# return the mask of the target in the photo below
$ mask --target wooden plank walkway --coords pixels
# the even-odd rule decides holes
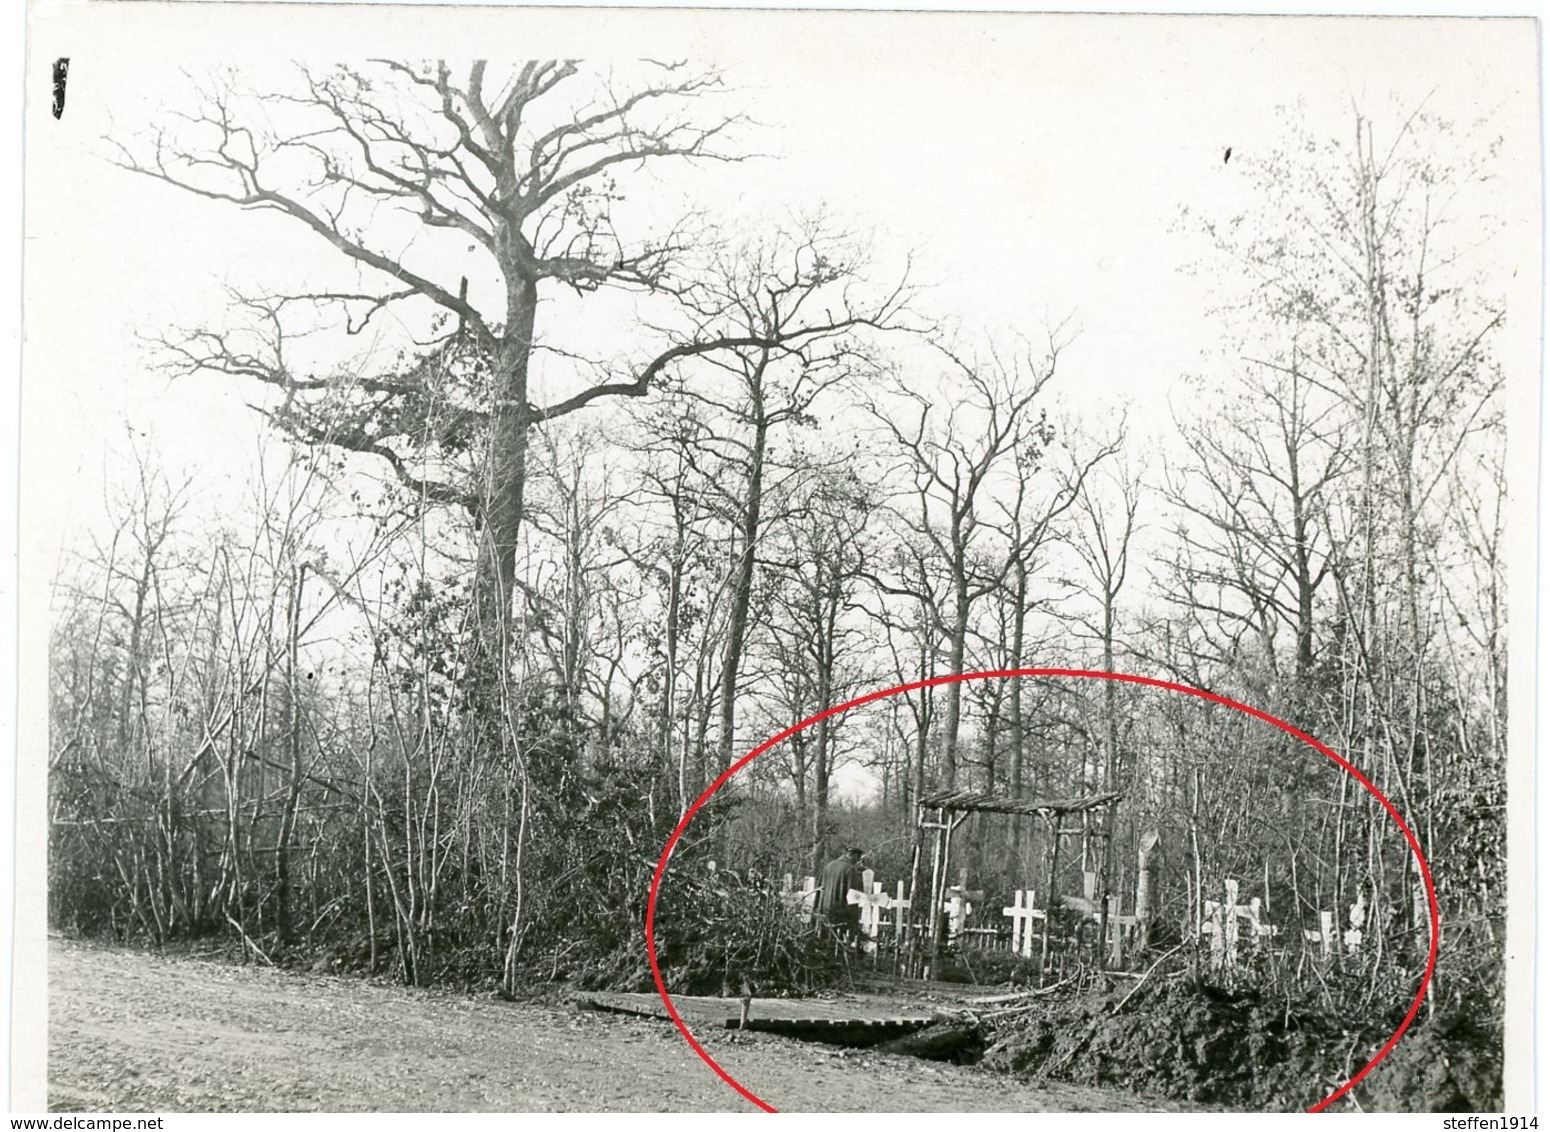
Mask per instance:
[[[847,1045],[872,1045],[917,1031],[944,1016],[930,1009],[902,1004],[896,999],[854,994],[822,999],[752,998],[746,1029]],[[675,995],[672,1002],[689,1028],[740,1028],[741,1000],[734,998]],[[579,1007],[667,1020],[666,1009],[659,995],[592,991],[575,996]]]

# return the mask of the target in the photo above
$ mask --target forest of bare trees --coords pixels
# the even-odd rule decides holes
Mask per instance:
[[[1214,361],[1186,380],[1164,443],[1137,440],[1134,413],[1078,414],[1061,382],[1076,330],[1034,322],[1007,332],[938,313],[903,249],[820,211],[731,226],[693,192],[696,177],[759,152],[730,75],[691,66],[381,64],[203,79],[195,108],[112,138],[111,161],[159,185],[170,209],[191,194],[226,207],[235,226],[264,213],[335,255],[337,271],[232,296],[224,322],[147,330],[146,364],[248,400],[276,437],[242,509],[202,510],[200,485],[144,450],[114,486],[113,525],[81,539],[52,593],[49,914],[60,929],[127,940],[223,939],[253,958],[516,991],[546,979],[640,982],[646,888],[667,834],[710,781],[768,735],[864,692],[945,674],[1048,666],[1134,673],[1216,691],[1314,734],[1363,772],[1406,818],[1434,874],[1444,944],[1426,1010],[1502,1025],[1506,787],[1505,389],[1494,348],[1508,316],[1489,268],[1491,151],[1429,115],[1352,111],[1340,136],[1315,136],[1290,115],[1273,147],[1233,158],[1252,205],[1239,216],[1181,212],[1202,272],[1220,277]],[[1225,878],[1241,879],[1294,939],[1327,908],[1368,907],[1365,948],[1320,990],[1347,1008],[1403,1012],[1431,943],[1427,892],[1404,834],[1356,780],[1278,730],[1214,704],[1113,681],[1003,678],[925,688],[819,722],[748,767],[693,824],[674,869],[701,857],[768,876],[814,871],[841,842],[865,844],[880,875],[911,880],[918,798],[952,787],[1049,798],[1119,791],[1104,884],[1129,892],[1142,837],[1158,842],[1155,939],[1186,940]],[[980,814],[963,835],[976,886],[1010,892],[1036,873],[1048,841],[1035,827]]]

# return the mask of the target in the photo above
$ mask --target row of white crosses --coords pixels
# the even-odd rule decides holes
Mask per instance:
[[[905,895],[905,881],[897,880],[894,894],[885,893],[883,884],[875,880],[874,870],[868,869],[862,873],[862,889],[849,891],[848,903],[860,905],[861,931],[874,944],[882,925],[891,915],[896,939],[902,937],[911,902]],[[975,901],[983,900],[984,894],[961,883],[947,888],[942,909],[948,919],[949,940],[957,939],[965,929]],[[797,908],[805,923],[811,922],[817,902],[818,886],[814,876],[805,876],[799,889],[792,873],[784,876],[782,891],[784,899]],[[1032,891],[1017,893],[1018,907],[1026,895],[1030,914],[1042,920],[1043,912],[1032,907]],[[1021,926],[1021,921],[1014,920],[1014,935]]]
[[[1261,900],[1255,896],[1246,905],[1238,903],[1239,883],[1229,878],[1225,883],[1226,898],[1224,902],[1206,901],[1200,931],[1210,938],[1213,962],[1217,965],[1235,966],[1238,961],[1238,945],[1244,934],[1243,925],[1247,925],[1247,937],[1253,943],[1274,938],[1279,928],[1261,921]],[[1349,926],[1340,937],[1348,954],[1354,954],[1360,949],[1367,912],[1366,898],[1364,893],[1349,909]],[[1320,930],[1304,929],[1303,936],[1306,941],[1319,944],[1321,953],[1326,958],[1333,954],[1337,938],[1334,912],[1320,912]]]
[[[1348,914],[1348,927],[1343,933],[1343,943],[1348,954],[1354,954],[1360,949],[1367,913],[1366,894],[1358,894],[1357,902],[1350,906]],[[1320,954],[1326,958],[1333,953],[1336,937],[1334,912],[1320,912],[1320,930],[1303,929],[1303,936],[1307,942],[1320,944]]]
[[[862,874],[862,890],[851,890],[847,895],[847,902],[860,905],[861,931],[868,941],[865,946],[868,951],[875,950],[881,925],[888,918],[885,913],[892,912],[895,940],[902,940],[910,902],[905,896],[903,880],[896,881],[896,892],[891,896],[885,892],[882,882],[876,882],[874,871],[866,868]]]
[[[868,941],[868,948],[874,948],[882,925],[888,917],[885,913],[892,912],[896,938],[902,938],[906,916],[912,902],[905,897],[904,880],[897,881],[895,895],[887,895],[881,882],[876,881],[874,871],[868,868],[862,872],[862,889],[852,889],[847,895],[847,903],[859,905],[861,929]],[[812,922],[818,894],[817,882],[813,876],[804,876],[801,889],[797,889],[791,873],[784,876],[783,891],[786,900],[797,906],[804,922]]]
[[[1255,896],[1246,904],[1239,903],[1239,882],[1229,878],[1225,883],[1225,901],[1206,901],[1200,932],[1210,938],[1213,960],[1217,965],[1237,963],[1239,944],[1246,934],[1251,944],[1273,938],[1279,930],[1261,919],[1261,900]],[[897,882],[895,895],[887,894],[871,869],[863,871],[863,890],[850,892],[848,902],[861,905],[861,930],[874,947],[883,923],[891,911],[896,939],[901,938],[911,901],[905,897],[903,880]],[[1045,916],[1032,888],[1015,890],[1011,906],[1002,908],[1002,914],[1012,920],[1012,952],[1030,959]],[[960,937],[976,901],[984,895],[961,884],[948,887],[942,911],[948,915],[949,941]],[[806,875],[799,890],[791,873],[784,876],[783,892],[786,900],[796,906],[805,923],[812,920],[818,893],[816,878]],[[1348,954],[1360,949],[1367,912],[1365,893],[1349,909],[1349,927],[1340,935]],[[1334,912],[1320,912],[1320,930],[1303,930],[1305,940],[1318,944],[1325,958],[1332,954],[1337,937]],[[1095,906],[1095,873],[1084,873],[1084,897],[1061,897],[1062,905],[1099,920]],[[1111,939],[1133,925],[1136,917],[1120,915],[1118,897],[1109,897]]]
[[[1034,889],[1018,889],[1014,894],[1012,906],[1003,908],[1002,914],[1012,919],[1012,952],[1026,958],[1032,958],[1034,943],[1041,933],[1034,927],[1037,920],[1041,926],[1046,917],[1044,909],[1038,905]],[[1084,897],[1061,896],[1061,905],[1099,922],[1102,918],[1096,903],[1096,873],[1083,872]],[[1136,916],[1121,915],[1119,897],[1112,894],[1108,899],[1110,943],[1122,937],[1122,933],[1135,924]]]

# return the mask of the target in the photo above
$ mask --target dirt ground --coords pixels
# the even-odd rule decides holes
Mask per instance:
[[[753,1106],[723,1084],[667,1023],[326,976],[286,973],[213,961],[101,948],[56,938],[49,942],[49,1108],[54,1111],[749,1111]],[[823,1046],[766,1035],[707,1030],[697,1036],[730,1074],[778,1109],[825,1111],[1181,1111],[1183,1106],[1121,1092],[1062,1085],[1025,1085],[982,1069]]]

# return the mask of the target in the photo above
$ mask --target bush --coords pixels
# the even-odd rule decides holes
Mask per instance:
[[[745,978],[755,994],[766,995],[806,993],[844,981],[848,974],[843,952],[833,941],[802,921],[770,880],[723,871],[703,877],[690,875],[667,878],[659,898],[655,930],[659,964],[669,990],[687,994],[738,993]]]

